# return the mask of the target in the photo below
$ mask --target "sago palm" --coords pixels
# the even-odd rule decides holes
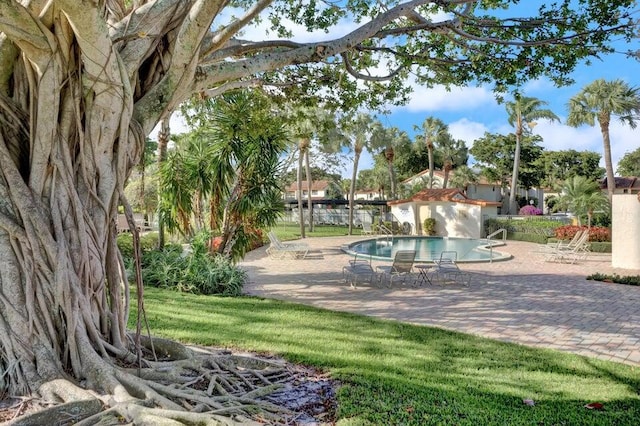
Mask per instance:
[[[621,80],[607,81],[603,79],[599,79],[586,86],[576,95],[570,99],[568,104],[569,114],[567,120],[568,125],[576,127],[585,124],[593,127],[597,119],[602,134],[603,142],[603,149],[606,172],[608,196],[610,202],[615,188],[615,180],[611,152],[611,145],[609,127],[612,116],[617,116],[621,122],[629,125],[632,129],[636,127],[640,112],[640,95],[637,87],[632,87]]]

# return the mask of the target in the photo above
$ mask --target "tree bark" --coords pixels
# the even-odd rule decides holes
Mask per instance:
[[[354,198],[355,196],[355,191],[357,175],[357,171],[362,148],[357,146],[354,151],[354,155],[352,175],[350,186],[349,197],[349,235],[353,235],[353,219],[355,204]]]
[[[610,114],[606,112],[602,112],[598,114],[598,119],[603,139],[603,150],[607,180],[607,189],[609,201],[611,204],[613,195],[615,191],[615,178],[613,168],[609,128],[610,120]]]

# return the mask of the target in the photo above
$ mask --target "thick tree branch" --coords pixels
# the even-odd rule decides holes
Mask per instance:
[[[206,57],[213,52],[217,50],[235,35],[245,26],[249,23],[261,12],[273,2],[273,0],[259,0],[256,4],[251,7],[244,15],[216,33],[205,48],[202,56]]]

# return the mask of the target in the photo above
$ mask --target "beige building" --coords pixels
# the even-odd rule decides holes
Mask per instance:
[[[314,200],[318,199],[322,199],[326,198],[326,193],[330,185],[328,180],[319,180],[317,181],[312,181],[311,190],[311,195]],[[285,188],[285,199],[297,199],[298,189],[297,182],[295,182]],[[308,185],[307,181],[301,181],[302,193],[302,197],[305,198],[308,196]]]
[[[427,218],[433,218],[436,222],[436,235],[446,237],[477,238],[484,238],[483,219],[485,215],[495,216],[500,203],[487,200],[471,199],[458,189],[424,189],[408,199],[387,202],[394,217],[403,225],[407,223],[411,226],[412,234],[417,235],[422,234],[422,223]]]

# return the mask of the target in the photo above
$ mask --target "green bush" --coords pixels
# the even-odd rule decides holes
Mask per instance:
[[[610,242],[591,242],[590,244],[590,248],[591,252],[598,253],[611,253],[612,251],[612,243]]]
[[[541,218],[542,217],[534,216],[522,219],[504,219],[492,218],[485,220],[484,226],[487,236],[502,228],[506,229],[508,233],[518,233],[542,235],[548,237],[554,236],[555,229],[563,225],[563,223],[558,221]]]
[[[542,244],[546,244],[548,242],[548,238],[546,235],[517,232],[507,232],[507,238],[511,240],[520,241],[524,241]]]
[[[117,236],[117,245],[122,255],[126,262],[133,259],[133,237],[131,233],[127,232],[126,233],[122,233]],[[151,232],[140,235],[140,245],[142,254],[153,250],[157,247],[159,236],[158,232]]]
[[[426,235],[431,236],[437,235],[436,234],[436,220],[433,218],[425,218],[423,222],[423,231]]]
[[[179,247],[161,251],[156,250],[145,253],[142,264],[143,281],[147,285],[196,294],[212,295],[213,294],[233,296],[240,295],[247,278],[245,272],[236,267],[232,263],[222,256],[218,255],[211,256],[205,252],[197,250],[185,255]]]
[[[622,284],[631,285],[640,285],[640,275],[632,276],[621,276],[617,274],[611,275],[597,273],[586,277],[587,280],[592,280],[605,282]]]

